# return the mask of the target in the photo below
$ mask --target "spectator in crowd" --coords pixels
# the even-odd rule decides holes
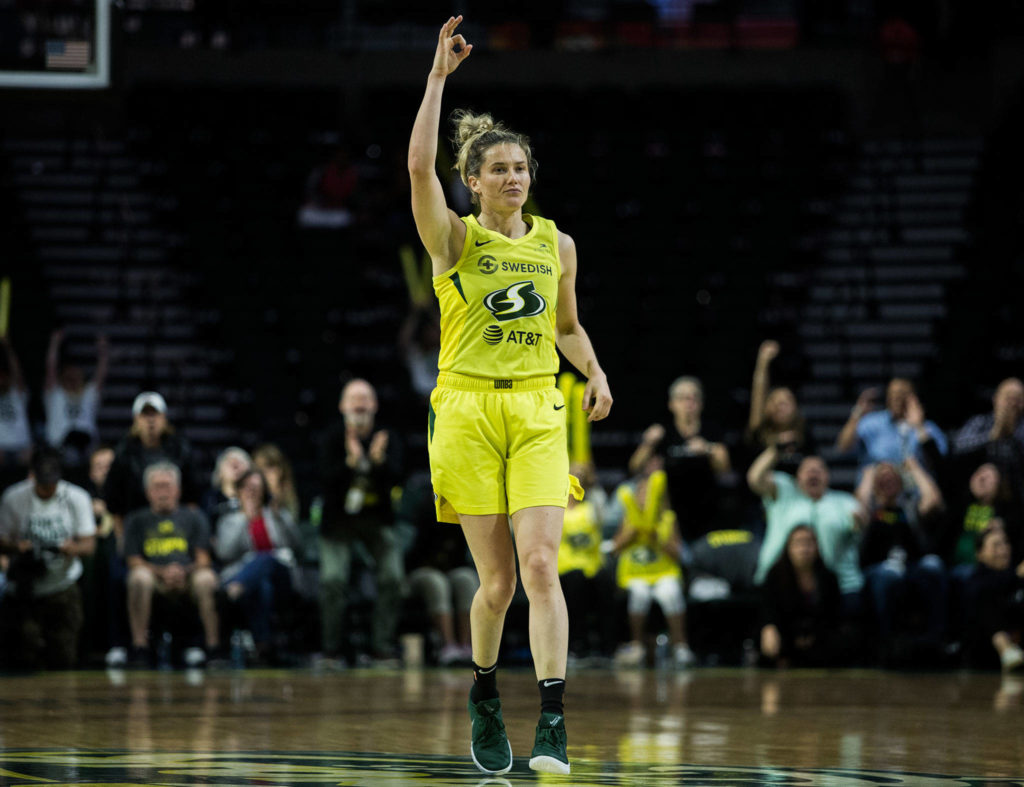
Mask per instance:
[[[910,612],[919,611],[925,619],[923,644],[937,656],[945,642],[949,592],[945,568],[941,558],[932,553],[922,522],[935,515],[942,506],[942,496],[935,483],[912,455],[904,459],[904,467],[913,481],[913,491],[906,491],[900,469],[886,461],[866,467],[857,489],[857,498],[868,511],[870,519],[861,541],[861,565],[865,578],[865,591],[879,635],[878,644],[885,659],[896,644],[895,634],[909,631]]]
[[[270,506],[275,512],[285,510],[295,524],[299,522],[301,506],[296,487],[294,471],[288,459],[277,445],[267,443],[257,448],[252,454],[253,465],[262,472],[270,493]]]
[[[799,524],[789,531],[783,552],[767,573],[762,588],[762,626],[760,636],[761,659],[774,666],[815,667],[836,666],[849,660],[849,653],[840,636],[841,602],[839,583],[834,573],[826,567],[820,555],[814,530],[809,524]]]
[[[31,477],[9,488],[0,501],[0,550],[15,555],[8,570],[9,589],[5,601],[6,610],[0,616],[12,628],[0,637],[0,644],[10,665],[23,668],[71,668],[76,662],[83,617],[82,599],[77,583],[83,571],[81,558],[92,553],[95,547],[95,525],[88,492],[61,479],[62,467],[59,453],[53,448],[41,448],[34,452],[31,462]]]
[[[429,301],[420,303],[413,301],[398,337],[398,347],[408,372],[411,386],[423,403],[427,402],[436,384],[440,349],[440,315],[432,296],[428,293]]]
[[[307,179],[305,201],[299,212],[298,218],[300,225],[307,227],[338,228],[348,227],[353,221],[352,200],[358,181],[358,171],[352,163],[348,147],[340,143],[332,151],[326,162],[314,168]]]
[[[990,461],[976,468],[967,482],[967,495],[947,519],[947,526],[939,542],[940,554],[961,578],[970,572],[959,571],[960,567],[969,568],[975,564],[977,539],[993,520],[998,519],[1002,522],[1015,555],[1019,559],[1024,559],[1021,523],[1004,475],[998,466]]]
[[[867,522],[867,513],[852,494],[829,488],[830,476],[826,463],[818,456],[807,457],[800,463],[795,477],[774,470],[779,450],[771,445],[754,462],[748,472],[747,481],[752,491],[761,497],[765,508],[767,525],[754,578],[756,584],[763,584],[769,570],[783,552],[790,531],[799,524],[809,523],[813,527],[824,564],[838,576],[845,617],[859,615],[863,576],[860,569],[858,552],[859,530]]]
[[[252,634],[258,662],[273,662],[278,655],[272,626],[275,615],[299,585],[297,556],[302,554],[302,539],[297,526],[287,509],[274,510],[267,483],[260,470],[251,467],[237,481],[239,509],[222,515],[216,525],[215,554],[222,564],[221,583],[228,601],[241,603],[249,629]]]
[[[642,441],[629,460],[629,472],[634,475],[639,474],[652,456],[662,457],[668,480],[669,504],[676,515],[681,536],[688,544],[714,528],[719,511],[719,478],[730,471],[729,454],[717,429],[702,420],[704,402],[703,387],[698,379],[691,377],[680,377],[670,385],[668,407],[673,417],[670,425],[654,424],[643,433]]]
[[[627,610],[631,640],[616,653],[616,661],[624,666],[638,666],[646,660],[645,631],[652,602],[657,601],[667,624],[675,665],[688,668],[697,662],[688,644],[685,626],[685,601],[682,582],[683,577],[678,558],[681,542],[674,512],[667,505],[667,476],[664,470],[655,470],[631,482],[621,485],[615,493],[626,513],[613,540],[613,553],[618,556],[616,576],[618,586],[627,592]]]
[[[137,395],[132,406],[133,422],[128,434],[119,442],[104,487],[105,502],[113,521],[116,550],[111,553],[108,569],[108,593],[113,608],[121,607],[117,600],[127,599],[127,582],[128,572],[124,552],[124,519],[129,513],[149,506],[143,480],[145,469],[151,464],[166,461],[176,465],[179,473],[179,494],[184,502],[190,504],[198,502],[198,491],[194,482],[191,448],[186,440],[175,433],[167,420],[167,403],[159,393],[148,391]],[[111,646],[105,658],[109,667],[124,667],[128,656],[129,634],[122,629],[120,615],[112,614]]]
[[[438,639],[437,660],[441,666],[472,663],[470,616],[472,602],[480,583],[461,530],[437,524],[430,474],[415,474],[404,486],[399,518],[415,533],[405,561],[408,577],[409,594],[423,598],[433,629],[432,635]]]
[[[100,654],[108,651],[114,643],[124,641],[127,632],[126,599],[123,590],[113,599],[110,594],[109,568],[112,559],[117,559],[116,539],[113,533],[113,518],[106,506],[104,489],[107,476],[114,457],[114,451],[110,446],[100,445],[91,452],[88,459],[88,472],[82,487],[90,494],[96,526],[96,548],[94,554],[84,562],[84,574],[79,584],[82,590],[85,615],[84,624],[84,640],[85,652]],[[122,654],[118,653],[115,660],[120,662]]]
[[[208,656],[220,653],[219,621],[215,598],[218,582],[210,557],[210,526],[200,510],[180,506],[181,476],[179,469],[169,461],[160,460],[147,466],[143,474],[143,486],[150,506],[135,511],[124,521],[124,554],[128,569],[128,612],[133,648],[128,663],[133,666],[149,666],[154,660],[149,638],[154,594],[177,606],[196,604],[207,651],[195,645],[189,646],[184,651],[185,665],[200,666]]]
[[[1003,474],[1018,506],[1024,504],[1024,416],[1024,385],[1019,378],[1007,378],[999,384],[994,394],[992,413],[972,416],[955,435],[953,442],[953,452],[959,462],[969,473],[980,464],[989,462],[995,464]]]
[[[89,457],[89,464],[88,477],[84,487],[90,495],[97,526],[97,535],[102,538],[110,534],[113,528],[113,520],[105,501],[105,487],[107,478],[114,459],[114,450],[110,446],[102,445],[93,450]]]
[[[83,487],[91,496],[97,531],[96,551],[94,557],[95,577],[92,622],[102,630],[93,632],[94,645],[102,643],[106,650],[106,664],[112,668],[124,667],[127,659],[128,630],[126,586],[126,569],[122,553],[123,535],[115,529],[115,520],[106,503],[106,482],[115,457],[115,451],[111,446],[101,445],[90,454],[88,477]],[[87,598],[87,619],[90,618]]]
[[[724,529],[709,532],[681,554],[687,575],[687,595],[693,601],[704,601],[726,598],[734,594],[741,594],[755,590],[754,579],[760,552],[761,540],[753,531],[746,529]]]
[[[239,505],[237,489],[237,482],[252,466],[253,461],[248,452],[235,445],[222,451],[216,459],[211,479],[211,486],[202,494],[201,507],[210,522],[216,523],[221,516],[238,510]]]
[[[120,533],[123,520],[128,513],[149,505],[143,483],[144,470],[151,464],[162,461],[170,462],[179,469],[181,501],[187,504],[198,504],[198,491],[195,481],[192,451],[188,441],[176,433],[168,421],[166,401],[159,393],[149,391],[138,394],[132,405],[133,424],[129,432],[115,448],[115,457],[108,476],[105,490],[108,510],[114,517],[116,531]]]
[[[869,523],[878,522],[889,524],[900,523],[916,533],[921,546],[932,550],[935,540],[931,535],[936,531],[935,522],[944,507],[944,500],[938,485],[924,470],[916,459],[911,456],[904,460],[902,469],[888,462],[882,462],[866,467],[854,495],[869,513]],[[862,542],[862,551],[867,545],[867,533]],[[905,482],[905,478],[911,479],[909,484]]]
[[[372,638],[372,658],[388,660],[392,656],[404,575],[402,556],[394,526],[391,490],[402,483],[402,447],[396,433],[375,427],[378,404],[375,388],[365,379],[355,379],[344,385],[339,404],[342,420],[331,427],[325,435],[321,465],[323,476],[323,506],[320,549],[320,572],[323,650],[327,658],[336,659],[342,656],[344,617],[348,595],[354,549],[359,543],[369,552],[375,564],[376,584]]]
[[[23,477],[31,454],[32,440],[28,414],[29,392],[23,376],[19,362],[12,345],[7,337],[0,337],[0,346],[3,350],[0,360],[0,489],[12,482]]]
[[[753,459],[770,445],[775,445],[779,452],[776,470],[794,475],[802,457],[816,454],[816,447],[806,423],[798,407],[796,398],[791,389],[784,387],[770,388],[770,365],[779,353],[779,344],[774,341],[766,341],[760,344],[753,379],[749,417],[744,442]]]
[[[1010,545],[1002,528],[998,526],[990,526],[977,535],[977,567],[967,582],[965,596],[968,609],[968,630],[965,639],[965,655],[968,666],[981,669],[1001,666],[1004,671],[1024,671],[1024,652],[1019,645],[1024,631],[1024,563],[1014,570],[1011,560]]]
[[[948,452],[946,437],[935,423],[926,419],[924,409],[911,381],[895,377],[886,387],[885,410],[875,410],[876,389],[869,389],[862,393],[838,437],[836,446],[839,451],[846,453],[856,448],[860,467],[886,460],[900,467],[907,456],[914,456],[932,476],[936,476],[941,458]]]
[[[615,647],[617,634],[617,620],[608,611],[614,608],[616,589],[614,569],[606,560],[602,550],[603,534],[601,510],[590,497],[593,487],[593,472],[587,473],[587,467],[576,465],[572,474],[582,473],[581,482],[587,492],[582,502],[569,495],[558,553],[558,571],[569,614],[569,653],[575,658],[594,656],[600,658],[610,657]]]
[[[97,363],[93,377],[87,383],[82,369],[78,366],[60,360],[60,350],[65,335],[62,329],[52,333],[46,358],[46,373],[43,396],[46,421],[46,441],[53,447],[71,449],[81,456],[82,461],[75,464],[85,464],[88,452],[98,441],[97,416],[101,401],[101,395],[109,364],[109,346],[105,335],[98,336],[96,342]],[[69,452],[65,450],[65,458],[67,462]]]

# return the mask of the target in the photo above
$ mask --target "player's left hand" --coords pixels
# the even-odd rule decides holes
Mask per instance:
[[[583,410],[589,413],[588,420],[590,422],[601,420],[607,417],[610,411],[613,401],[606,375],[602,373],[591,377],[587,382],[583,396]]]

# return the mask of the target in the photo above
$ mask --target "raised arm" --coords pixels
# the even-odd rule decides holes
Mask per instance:
[[[461,15],[449,19],[441,28],[432,68],[428,77],[425,93],[415,120],[409,144],[408,165],[411,180],[412,210],[418,233],[424,246],[431,257],[434,275],[440,275],[454,265],[460,255],[465,236],[465,227],[457,215],[447,207],[444,190],[436,172],[436,160],[443,89],[446,79],[471,52],[473,46],[466,43],[462,35],[454,35],[454,31],[463,19]]]
[[[96,342],[97,362],[92,382],[97,389],[102,389],[109,370],[109,341],[105,335],[101,334],[97,338]]]
[[[911,454],[904,462],[904,466],[911,476],[919,492],[918,511],[921,516],[925,516],[934,512],[943,505],[943,498],[940,489],[930,474],[926,471],[915,457]]]
[[[757,496],[775,498],[777,492],[776,485],[772,477],[772,472],[778,458],[778,452],[775,446],[771,445],[754,460],[747,473],[747,484]]]
[[[559,231],[559,254],[562,271],[559,283],[556,319],[556,343],[559,350],[587,379],[583,397],[583,409],[589,412],[588,421],[593,422],[607,417],[613,402],[606,376],[598,362],[592,345],[578,318],[575,288],[577,265],[575,245],[571,237]]]
[[[848,453],[856,447],[858,436],[857,431],[860,420],[865,414],[873,409],[873,403],[877,394],[877,390],[872,388],[862,392],[850,414],[849,419],[842,428],[836,442],[836,449],[843,453]]]
[[[865,467],[860,480],[856,487],[854,495],[858,502],[865,507],[870,507],[872,503],[873,497],[874,482],[876,471],[876,465],[872,464]]]
[[[772,361],[779,354],[779,346],[777,342],[769,340],[763,342],[759,347],[752,384],[748,427],[751,433],[760,427],[764,418],[764,411],[769,385],[769,367]]]
[[[20,392],[25,392],[27,388],[17,356],[8,337],[0,337],[0,347],[2,347],[7,359],[8,366],[12,387]]]
[[[58,360],[60,348],[64,334],[63,330],[58,329],[52,332],[49,343],[46,356],[44,391],[50,391],[57,387],[58,383]]]

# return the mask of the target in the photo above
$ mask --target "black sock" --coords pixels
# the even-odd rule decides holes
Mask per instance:
[[[563,701],[565,686],[565,679],[547,679],[537,682],[541,697],[541,709],[542,713],[551,713],[559,716],[564,715],[564,705]]]
[[[496,680],[496,663],[488,668],[481,667],[474,662],[473,664],[474,674],[474,684],[471,690],[471,700],[476,703],[486,700],[494,699],[499,697]]]

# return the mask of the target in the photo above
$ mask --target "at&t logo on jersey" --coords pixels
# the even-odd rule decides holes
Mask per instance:
[[[483,340],[488,344],[494,346],[504,342],[529,346],[536,346],[540,344],[544,334],[538,332],[515,330],[509,330],[507,339],[502,329],[496,325],[491,325],[483,330]]]
[[[536,316],[544,311],[547,305],[545,299],[536,292],[533,281],[524,281],[513,284],[506,288],[489,293],[483,300],[483,304],[493,315],[498,321],[506,321],[526,317]]]

